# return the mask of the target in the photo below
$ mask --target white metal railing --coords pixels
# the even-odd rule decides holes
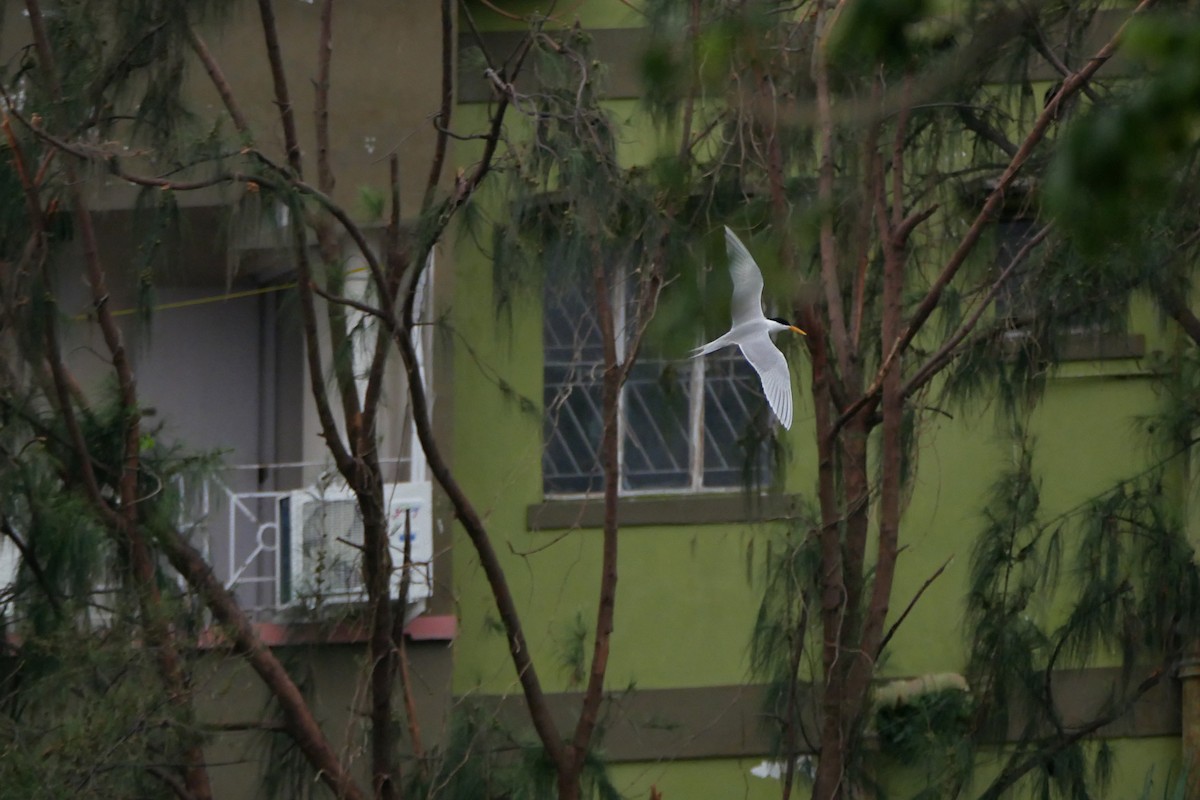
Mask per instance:
[[[279,616],[286,606],[285,588],[289,579],[281,522],[281,510],[294,492],[303,488],[337,484],[336,479],[326,463],[293,462],[289,463],[236,465],[189,485],[180,484],[179,488],[184,501],[181,528],[207,558],[217,576],[234,595],[243,609],[256,621],[269,621]],[[397,479],[409,478],[408,459],[393,459],[383,463]]]
[[[282,527],[281,511],[299,491],[338,493],[341,480],[326,462],[292,462],[288,463],[234,465],[197,480],[176,479],[175,487],[181,498],[178,529],[202,552],[218,577],[254,622],[278,621],[298,588],[290,585],[287,545]],[[20,558],[14,544],[0,535],[0,619],[11,614],[11,596]],[[408,483],[422,479],[423,469],[411,470],[408,458],[383,460],[385,483]],[[114,590],[105,579],[97,582],[91,618],[98,628],[109,623],[107,598]]]

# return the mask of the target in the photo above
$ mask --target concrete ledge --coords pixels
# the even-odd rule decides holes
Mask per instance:
[[[608,694],[600,712],[605,733],[599,747],[606,759],[613,761],[639,761],[717,757],[751,757],[770,753],[772,744],[763,713],[765,687],[752,685],[670,689],[633,690]],[[462,702],[471,702],[506,728],[519,730],[530,725],[523,695],[502,697],[490,696],[462,698]],[[554,693],[548,696],[552,714],[560,730],[569,731],[574,727],[582,699],[582,692]]]
[[[609,694],[600,710],[606,732],[600,747],[607,759],[622,762],[678,759],[759,757],[771,755],[773,747],[765,685],[653,689],[633,689]],[[1061,670],[1051,683],[1062,723],[1068,730],[1102,713],[1121,684],[1120,668]],[[1166,677],[1122,717],[1099,731],[1099,738],[1128,738],[1176,736],[1181,732],[1179,681]],[[507,728],[520,731],[531,725],[523,695],[456,697],[456,702],[472,703]],[[582,692],[550,693],[551,712],[562,731],[574,727],[582,697]],[[815,700],[807,690],[801,699],[802,725],[815,743],[818,729]],[[1024,727],[1024,715],[1014,709],[1007,731],[983,738],[999,743],[1018,740]],[[812,752],[811,748],[802,744],[802,751]],[[1133,684],[1141,678],[1135,670]]]
[[[1137,359],[1145,356],[1145,337],[1140,334],[1116,333],[1106,333],[1098,332],[1078,332],[1067,334],[1062,341],[1060,360],[1065,361],[1128,359]]]

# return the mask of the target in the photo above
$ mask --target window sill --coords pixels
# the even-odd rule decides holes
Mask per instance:
[[[1109,377],[1128,377],[1144,375],[1147,368],[1142,360],[1146,354],[1145,336],[1138,334],[1079,330],[1063,334],[1058,340],[1053,360],[1043,365],[1052,369],[1052,375],[1055,379]],[[1008,360],[1016,358],[1023,343],[1020,337],[1020,330],[1015,330],[1007,337],[1002,356]]]
[[[796,518],[800,512],[799,497],[794,495],[750,495],[740,492],[724,494],[695,495],[683,494],[672,496],[623,498],[618,501],[618,520],[622,527],[718,524],[771,521]],[[603,526],[604,510],[603,497],[578,499],[550,499],[527,508],[526,525],[529,531],[599,528]]]
[[[1062,342],[1060,357],[1061,361],[1082,361],[1138,359],[1145,355],[1145,337],[1140,334],[1077,331],[1066,334]]]

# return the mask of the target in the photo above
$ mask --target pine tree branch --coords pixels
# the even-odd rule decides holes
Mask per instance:
[[[300,302],[302,325],[309,376],[310,392],[316,404],[322,435],[340,473],[345,475],[354,473],[354,461],[338,430],[326,390],[324,369],[320,352],[320,339],[315,304],[313,299],[315,286],[308,254],[304,226],[295,223],[290,226],[293,238],[292,247],[297,269],[297,285]]]
[[[394,317],[402,277],[407,270],[407,252],[401,246],[401,195],[399,157],[395,152],[389,156],[389,172],[390,214],[385,233],[384,265],[386,266],[385,285],[376,288],[381,304],[386,302],[387,316]],[[387,352],[390,348],[390,334],[387,324],[377,326],[375,347],[363,402],[363,430],[374,436],[384,377],[384,368]],[[378,316],[384,313],[379,309],[366,310],[365,303],[362,312]],[[407,668],[402,662],[401,668]]]
[[[419,242],[414,255],[401,278],[402,303],[398,320],[393,317],[389,322],[394,337],[398,336],[398,330],[411,330],[417,288],[433,247],[443,236],[447,227],[459,209],[469,201],[487,176],[491,173],[503,131],[503,126],[512,95],[511,91],[501,95],[486,135],[483,153],[469,176],[457,178],[454,191],[441,205],[423,241]],[[516,54],[512,74],[514,78],[519,74],[531,47],[532,38],[527,35]],[[363,252],[380,286],[386,285],[373,254]]]
[[[1131,21],[1155,4],[1155,0],[1142,0],[1118,30],[1081,69],[1064,80],[1056,93],[1046,104],[1015,154],[989,194],[982,208],[915,309],[901,335],[891,347],[870,387],[848,407],[843,409],[834,427],[835,431],[877,397],[884,377],[891,368],[891,364],[911,343],[937,306],[944,291],[957,274],[1002,203],[1006,192],[1038,144],[1042,142],[1050,126],[1058,117],[1064,104],[1111,58]]]
[[[851,345],[855,352],[859,352],[863,318],[865,310],[867,274],[870,261],[872,220],[877,213],[877,199],[882,188],[883,176],[882,159],[878,151],[878,142],[881,131],[882,119],[875,115],[868,126],[863,148],[864,163],[866,167],[864,202],[860,203],[855,238],[858,243],[857,264],[852,290],[850,332]],[[872,81],[872,98],[878,104],[882,98],[882,82],[877,79]],[[887,224],[885,219],[877,224]]]
[[[821,776],[827,792],[839,781],[845,754],[837,746],[843,740],[838,715],[840,700],[841,670],[837,669],[843,628],[846,620],[845,603],[847,596],[840,527],[842,521],[837,499],[836,451],[839,440],[822,434],[829,429],[835,407],[830,389],[828,351],[824,323],[812,306],[798,308],[798,315],[808,334],[807,341],[812,363],[812,383],[810,388],[817,432],[817,492],[821,521],[818,537],[820,552],[819,590],[822,637],[822,670],[826,679],[821,698],[821,750],[826,751],[826,741],[830,750],[822,754],[830,774]]]
[[[205,730],[220,732],[237,732],[260,731],[287,733],[287,725],[275,720],[259,720],[253,721],[211,722],[204,725]]]
[[[688,16],[686,44],[691,52],[683,109],[678,160],[685,163],[691,156],[692,127],[694,123],[698,76],[696,61],[699,50],[699,37],[701,17],[701,0],[690,0]]]
[[[921,597],[937,578],[940,577],[954,559],[953,554],[929,577],[924,581],[905,608],[883,637],[872,657],[878,660],[904,621],[911,612]]]
[[[362,444],[359,449],[365,455],[376,451],[373,443],[377,440],[377,420],[383,394],[383,386],[390,347],[390,338],[386,326],[378,325],[374,331],[375,335],[370,366],[369,365],[362,404],[361,429]],[[389,306],[395,307],[395,297],[393,293]],[[335,300],[329,300],[329,295],[325,298],[330,302],[340,302],[342,298]],[[361,333],[364,337],[368,331],[364,329]]]
[[[411,588],[414,565],[412,559],[412,528],[411,511],[406,509],[404,531],[405,536],[402,554],[401,577],[396,605],[393,611],[391,638],[396,654],[398,680],[404,705],[410,744],[422,778],[428,780],[429,766],[422,738],[410,673],[405,630],[405,611],[408,595]]]
[[[26,203],[27,214],[35,232],[35,241],[40,241],[40,236],[45,232],[45,213],[42,207],[38,189],[38,180],[31,175],[27,157],[21,144],[14,133],[10,121],[14,105],[6,91],[4,97],[6,105],[10,112],[5,114],[0,122],[11,151],[13,164],[18,176]]]
[[[1068,734],[1039,742],[1031,756],[1016,762],[1017,753],[977,800],[998,800],[1022,778],[1032,770],[1053,760],[1059,753],[1124,716],[1140,698],[1160,683],[1162,679],[1174,670],[1170,662],[1154,670],[1118,705]]]
[[[372,276],[373,281],[383,297],[387,295],[387,289],[389,282],[374,249],[368,241],[364,232],[345,209],[326,193],[289,173],[287,169],[255,148],[248,148],[245,152],[279,175],[286,185],[303,195],[312,198],[320,207],[337,221],[343,230],[353,241],[357,252],[363,257]]]
[[[169,788],[175,796],[181,800],[198,800],[177,777],[161,767],[155,766],[149,766],[145,768],[149,774]]]
[[[626,373],[618,359],[617,340],[611,289],[606,271],[606,263],[598,242],[592,240],[592,282],[603,351],[601,461],[604,479],[604,520],[599,600],[589,676],[572,741],[573,763],[567,776],[561,770],[559,776],[560,794],[564,782],[577,783],[597,723],[610,652],[611,636],[613,631],[618,570],[617,565],[619,524],[618,509],[620,479],[618,419],[622,381]]]
[[[453,15],[452,0],[441,0],[440,7],[441,33],[441,106],[433,124],[437,132],[434,153],[421,205],[422,216],[432,207],[437,187],[440,183],[447,151],[454,97],[453,92]]]
[[[963,351],[958,347],[968,335],[974,331],[985,313],[990,309],[996,296],[1008,283],[1013,273],[1026,259],[1032,250],[1047,238],[1052,229],[1052,224],[1047,224],[1025,242],[994,282],[986,294],[980,301],[970,316],[906,382],[903,391],[904,397],[910,397],[919,390],[935,375]]]
[[[340,401],[345,434],[345,446],[351,457],[338,464],[339,470],[361,502],[374,503],[373,471],[364,461],[364,454],[374,449],[374,442],[365,443],[362,408],[354,373],[351,338],[344,306],[329,303],[326,308],[333,377]],[[314,122],[317,144],[317,192],[329,199],[336,183],[330,160],[329,121],[329,89],[332,49],[332,0],[321,0],[317,55],[317,77],[315,83]],[[314,213],[301,216],[315,231],[318,251],[325,268],[330,294],[344,294],[345,282],[340,269],[340,251],[334,230],[326,214]],[[365,556],[364,565],[369,584],[378,550],[370,541],[378,531],[363,534],[372,555]],[[298,284],[301,294],[310,293],[318,283],[310,269],[305,279]],[[340,441],[341,434],[337,427],[323,427],[323,437]],[[339,206],[331,200],[322,206],[326,211]],[[317,347],[320,340],[313,338],[305,342],[311,348]],[[373,476],[363,476],[359,467],[365,467]]]
[[[1072,72],[1066,65],[1055,53],[1047,40],[1044,32],[1040,26],[1035,24],[1027,37],[1034,49],[1064,78],[1071,76]],[[1101,99],[1086,81],[1080,88],[1086,97],[1094,103],[1100,103]]]
[[[340,800],[366,800],[327,740],[300,690],[276,656],[261,640],[235,598],[217,577],[202,555],[175,530],[164,531],[160,542],[164,554],[173,567],[203,599],[216,620],[231,638],[234,650],[246,659],[279,704],[286,721],[286,732],[316,771],[319,777]]]
[[[247,143],[253,140],[249,125],[236,100],[231,87],[219,65],[207,45],[197,32],[192,24],[188,21],[187,26],[188,41],[193,51],[200,60],[214,87],[218,93],[237,131]]]
[[[879,520],[874,581],[860,646],[865,656],[860,661],[864,681],[869,681],[873,674],[874,654],[879,651],[883,629],[888,613],[898,551],[901,508],[901,482],[904,473],[902,435],[904,402],[901,383],[901,363],[898,359],[882,383],[882,439]],[[881,339],[884,347],[898,334],[901,325],[903,292],[907,254],[903,244],[903,231],[896,231],[891,256],[885,255],[883,286],[883,313]]]
[[[6,515],[0,514],[0,533],[10,540],[20,553],[22,565],[28,568],[34,579],[51,605],[56,617],[61,619],[63,615],[62,603],[58,592],[46,575],[36,555],[11,526]]]
[[[495,550],[485,524],[446,461],[434,436],[428,403],[421,377],[417,355],[407,333],[413,327],[412,308],[408,305],[399,324],[391,328],[393,338],[401,353],[409,388],[414,425],[432,474],[447,496],[461,525],[473,544],[492,592],[509,646],[509,651],[525,696],[534,728],[550,762],[559,768],[566,763],[563,742],[552,716],[525,638],[519,615],[500,560]]]
[[[858,355],[850,350],[852,342],[845,320],[839,274],[837,249],[833,226],[834,199],[833,122],[827,53],[829,30],[839,10],[827,11],[822,8],[816,22],[818,32],[812,54],[812,74],[816,87],[817,128],[819,137],[818,202],[821,210],[819,233],[821,280],[833,344],[841,378],[849,386],[857,387],[856,370],[853,365]]]
[[[296,129],[294,111],[290,100],[286,75],[284,70],[272,0],[258,0],[258,4],[264,39],[271,72],[276,105],[279,112],[284,138],[287,161],[296,178],[303,178],[303,168],[300,147]]]
[[[966,128],[977,134],[981,138],[993,144],[1007,155],[1010,159],[1016,155],[1018,148],[998,129],[988,124],[980,117],[976,116],[972,108],[961,104],[955,104],[959,118]]]
[[[472,198],[475,192],[490,172],[502,135],[504,118],[515,94],[511,81],[518,75],[531,48],[533,40],[531,36],[526,38],[518,49],[508,81],[496,70],[489,70],[490,77],[502,87],[496,109],[493,113],[490,127],[486,136],[483,152],[470,175],[456,179],[456,185],[450,197],[442,203],[428,241],[437,241],[455,213]],[[416,281],[415,275],[410,284],[415,285]],[[421,265],[417,264],[416,269],[422,269]]]
[[[1188,306],[1178,292],[1170,289],[1163,289],[1155,293],[1163,309],[1183,330],[1195,345],[1200,345],[1200,319]]]
[[[317,76],[315,82],[314,125],[317,151],[318,187],[323,194],[332,195],[335,184],[335,178],[330,161],[329,99],[332,53],[333,0],[322,0],[320,11],[319,30],[317,54]]]

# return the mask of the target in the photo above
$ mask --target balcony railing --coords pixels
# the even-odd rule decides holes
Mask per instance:
[[[294,602],[287,548],[283,531],[283,515],[290,499],[297,491],[337,487],[340,483],[326,463],[291,463],[240,465],[229,467],[217,474],[180,486],[186,511],[181,521],[183,530],[206,557],[217,575],[253,620],[262,622],[283,621]],[[411,477],[407,459],[385,462],[385,481],[404,482]]]

